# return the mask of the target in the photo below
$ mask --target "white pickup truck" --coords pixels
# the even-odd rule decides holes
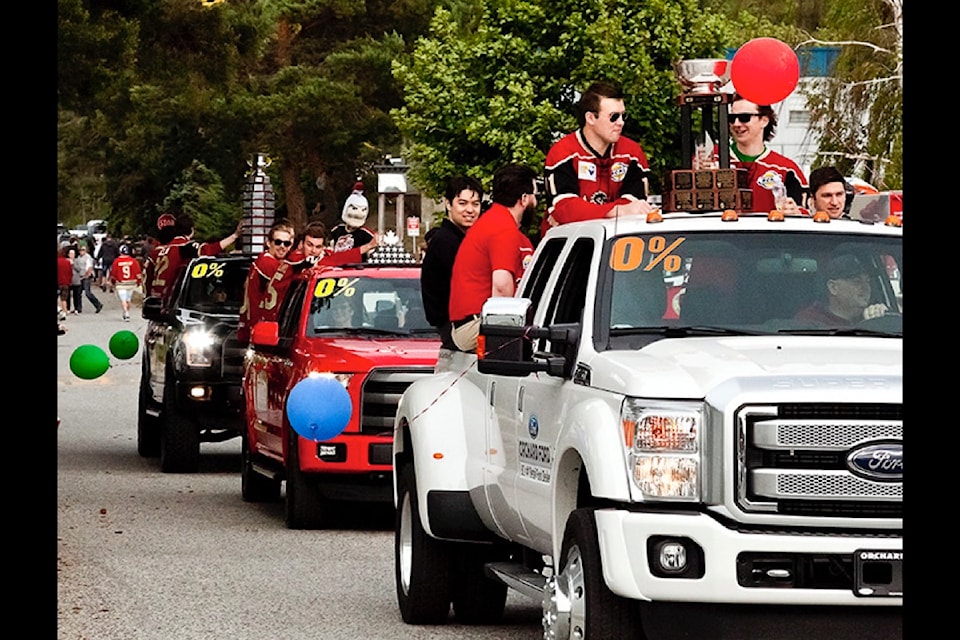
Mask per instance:
[[[394,431],[395,567],[398,604],[405,623],[440,624],[451,614],[462,624],[494,623],[503,613],[508,586],[542,601],[545,639],[804,637],[854,637],[837,625],[854,625],[856,637],[899,638],[902,632],[902,468],[903,460],[902,309],[902,221],[821,220],[753,214],[681,213],[560,225],[541,241],[514,298],[490,298],[484,306],[478,354],[441,350],[435,373],[412,384],[401,397]]]

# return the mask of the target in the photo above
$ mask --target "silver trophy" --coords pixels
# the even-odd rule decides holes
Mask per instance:
[[[674,70],[677,78],[684,90],[684,94],[705,95],[720,93],[720,89],[729,82],[731,66],[730,61],[723,59],[691,59],[674,62]]]

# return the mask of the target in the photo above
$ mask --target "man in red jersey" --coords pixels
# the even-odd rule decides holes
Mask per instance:
[[[260,318],[261,304],[268,285],[278,269],[292,249],[296,234],[293,226],[286,219],[275,222],[269,229],[265,243],[265,249],[251,264],[245,285],[244,298],[240,311],[237,339],[243,344],[249,343],[250,329]]]
[[[130,307],[133,291],[141,285],[142,271],[139,263],[131,254],[131,250],[129,244],[121,244],[118,248],[118,254],[111,264],[108,281],[115,290],[122,307],[122,318],[125,322],[130,320]]]
[[[532,257],[534,249],[530,240],[520,229],[521,224],[534,213],[537,203],[537,176],[533,169],[519,164],[509,164],[497,171],[492,182],[492,205],[473,225],[463,238],[453,263],[449,309],[449,316],[452,325],[451,338],[458,349],[471,352],[476,349],[482,306],[490,296],[513,296],[517,285]]]
[[[265,288],[259,304],[259,312],[251,315],[250,320],[275,320],[279,307],[290,284],[296,274],[317,264],[336,265],[362,262],[365,255],[378,245],[376,235],[364,245],[345,250],[335,252],[327,248],[326,228],[323,222],[315,221],[308,224],[304,230],[298,247],[292,251],[280,262]]]
[[[743,168],[747,170],[750,188],[752,192],[752,211],[767,212],[777,209],[788,215],[803,215],[807,213],[798,207],[807,189],[807,181],[802,171],[794,161],[768,148],[765,143],[774,137],[777,124],[777,116],[770,105],[758,105],[734,93],[728,115],[729,129],[732,140],[731,149],[731,168]]]
[[[644,215],[654,208],[646,200],[646,185],[649,167],[644,151],[638,143],[622,135],[626,115],[621,89],[612,83],[596,82],[587,89],[578,102],[580,129],[564,136],[549,149],[545,162],[545,187],[547,208],[541,226],[541,237],[553,226],[569,222],[634,214]]]
[[[185,212],[176,217],[176,223],[171,227],[168,223],[161,227],[159,232],[160,244],[152,250],[145,264],[145,296],[159,297],[164,300],[163,307],[167,307],[167,300],[181,271],[191,259],[202,255],[213,256],[225,250],[241,236],[243,222],[239,222],[234,232],[220,241],[202,243],[193,240],[195,225],[191,216]],[[172,227],[173,231],[173,238],[164,244],[165,239],[170,237]]]

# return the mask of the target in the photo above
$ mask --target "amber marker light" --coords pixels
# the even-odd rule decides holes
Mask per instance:
[[[721,219],[723,221],[738,221],[739,217],[736,211],[732,209],[727,209],[722,212]]]
[[[478,359],[484,359],[486,350],[485,347],[485,335],[480,334],[482,335],[478,335],[477,340],[476,354]]]
[[[647,214],[646,219],[646,223],[653,223],[662,222],[663,218],[660,209],[654,209]]]
[[[831,221],[831,219],[828,213],[824,211],[816,211],[813,217],[813,221],[817,223],[827,223]]]
[[[768,221],[775,222],[784,221],[785,217],[783,212],[779,210],[771,210],[768,215]]]
[[[887,217],[885,221],[885,225],[888,226],[902,227],[902,218],[896,215],[892,214]]]

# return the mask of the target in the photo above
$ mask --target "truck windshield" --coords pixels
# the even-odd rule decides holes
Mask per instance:
[[[181,300],[181,307],[209,313],[230,314],[238,314],[244,297],[245,283],[249,269],[249,262],[233,260],[200,260],[192,263],[185,275],[186,280]]]
[[[691,233],[656,236],[622,236],[610,239],[609,260],[605,265],[611,281],[606,300],[601,300],[598,317],[608,319],[611,339],[616,336],[695,327],[722,328],[749,333],[801,333],[822,334],[831,330],[863,329],[855,335],[902,335],[902,237],[893,237],[798,233]]]
[[[436,330],[427,323],[422,306],[419,278],[377,278],[361,276],[355,277],[321,278],[316,282],[311,303],[311,314],[307,327],[308,335],[319,335],[342,330],[369,329],[393,331],[404,334],[434,334]]]

